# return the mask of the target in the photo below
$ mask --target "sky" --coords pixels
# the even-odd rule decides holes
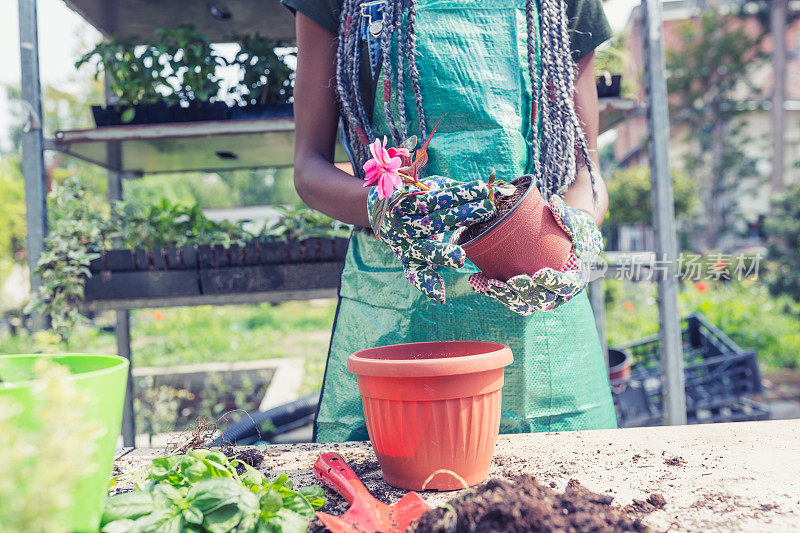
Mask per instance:
[[[62,0],[38,0],[40,73],[42,84],[51,84],[61,89],[68,89],[71,76],[74,71],[73,63],[80,54],[100,39],[100,34],[74,12],[67,7]],[[18,9],[16,0],[0,0],[0,50],[7,51],[0,55],[0,84],[19,84],[20,70],[18,31]],[[623,28],[627,21],[631,10],[641,0],[608,0],[604,5],[611,26],[616,30]],[[8,130],[10,118],[2,90],[0,92],[0,136]],[[5,141],[0,137],[0,146]]]

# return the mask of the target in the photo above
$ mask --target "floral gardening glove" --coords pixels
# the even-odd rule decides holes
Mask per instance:
[[[489,197],[490,190],[485,182],[479,180],[463,183],[439,176],[434,176],[422,182],[431,189],[426,192],[414,187],[412,194],[403,196],[407,191],[395,190],[388,199],[390,207],[380,223],[378,239],[387,244],[402,263],[405,277],[426,296],[441,303],[445,303],[445,289],[443,277],[435,271],[440,266],[456,269],[463,267],[466,257],[463,248],[459,245],[442,241],[442,234],[466,226],[487,220],[492,217],[495,208]],[[375,205],[379,202],[378,187],[372,187],[368,197],[368,210],[371,224],[375,228]]]
[[[603,248],[602,236],[599,229],[589,216],[582,211],[567,206],[559,196],[553,194],[549,201],[549,207],[556,221],[572,239],[573,248],[571,256],[562,272],[549,268],[543,268],[532,275],[523,274],[510,278],[507,282],[489,279],[482,273],[473,274],[470,278],[470,284],[475,291],[494,298],[514,312],[527,316],[536,311],[549,311],[565,303],[583,290],[588,282],[590,267]]]

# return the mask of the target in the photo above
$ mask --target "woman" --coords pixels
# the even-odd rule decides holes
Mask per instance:
[[[587,261],[601,249],[598,226],[607,211],[607,194],[595,161],[598,114],[593,68],[594,48],[611,35],[598,0],[329,0],[281,0],[297,14],[298,64],[295,87],[295,186],[307,205],[356,227],[348,251],[315,430],[317,442],[368,439],[355,377],[345,370],[347,355],[360,349],[388,344],[434,340],[490,340],[510,345],[516,361],[505,372],[501,432],[525,432],[616,427],[616,422],[598,336],[585,292]],[[572,239],[575,258],[570,272],[521,273],[507,282],[486,279],[455,244],[435,243],[414,221],[441,213],[435,231],[451,231],[492,215],[486,180],[492,168],[505,180],[529,173]],[[431,190],[391,210],[383,223],[395,231],[380,232],[380,241],[368,229],[377,191],[331,164],[339,116],[343,121],[355,170],[363,179],[365,162],[412,135],[425,140],[436,121],[445,116],[431,142],[425,174],[433,177]],[[374,142],[388,136],[388,144]]]

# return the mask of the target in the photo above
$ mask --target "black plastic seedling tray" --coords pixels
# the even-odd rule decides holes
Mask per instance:
[[[91,277],[87,280],[84,300],[89,301],[116,300],[130,298],[162,298],[277,291],[293,291],[337,288],[347,249],[348,238],[313,238],[300,241],[282,242],[268,242],[252,241],[243,245],[187,246],[176,248],[124,249],[105,251],[90,264]]]

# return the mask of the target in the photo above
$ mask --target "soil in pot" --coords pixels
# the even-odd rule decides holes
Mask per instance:
[[[478,223],[468,227],[461,235],[459,239],[459,244],[464,244],[480,236],[489,230],[499,220],[513,209],[516,204],[520,201],[531,184],[531,176],[523,176],[513,182],[517,188],[514,194],[509,196],[503,196],[498,194],[496,197],[496,211],[493,217],[486,221]]]
[[[410,532],[424,533],[463,532],[539,532],[562,531],[589,532],[638,532],[647,530],[640,520],[611,505],[612,497],[593,493],[584,488],[575,479],[569,482],[564,493],[559,493],[536,482],[532,476],[522,475],[509,482],[501,480],[492,480],[449,502],[451,507],[439,507],[426,512],[416,524],[409,528]]]

